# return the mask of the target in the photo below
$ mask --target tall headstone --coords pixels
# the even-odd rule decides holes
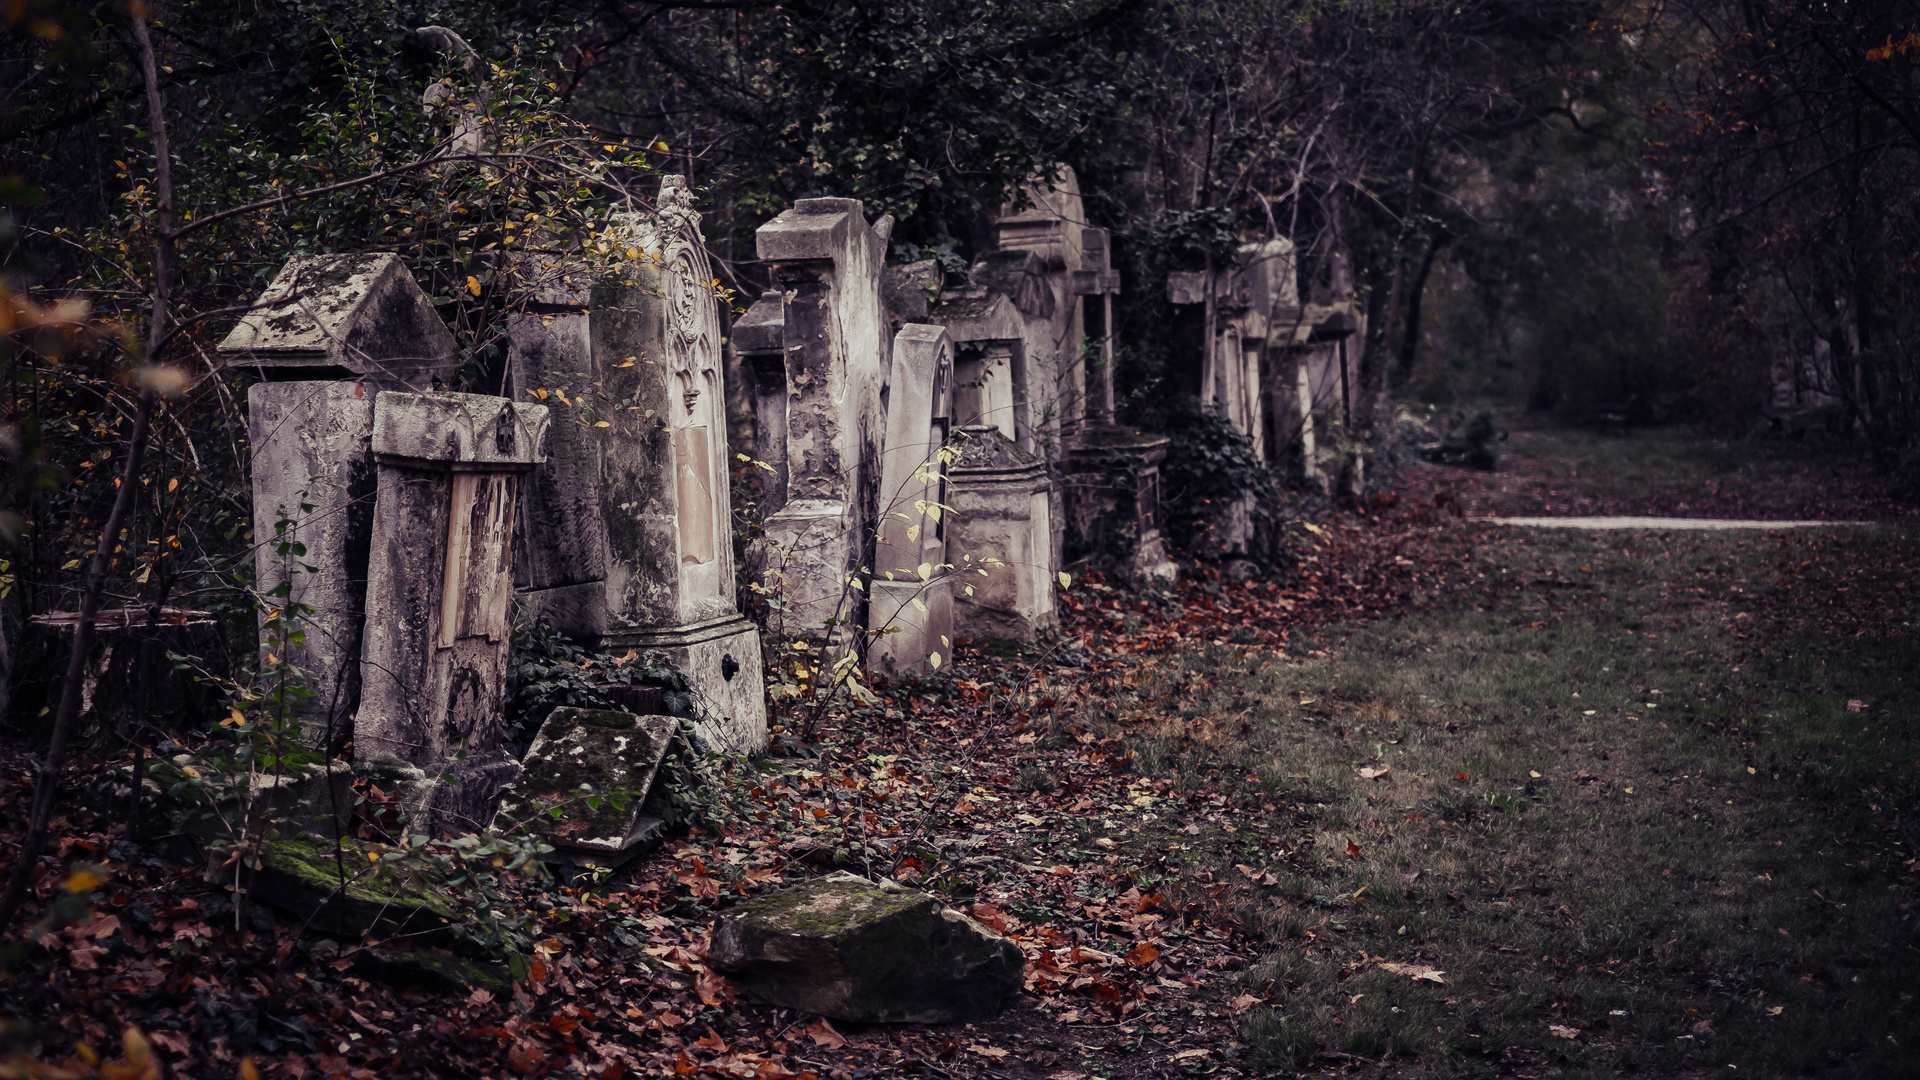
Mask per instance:
[[[892,339],[882,294],[882,273],[891,218],[869,225],[858,199],[803,199],[757,231],[758,255],[769,265],[781,305],[785,366],[785,503],[765,518],[766,560],[786,603],[777,616],[783,630],[850,644],[866,622],[868,595],[848,584],[863,568],[871,566],[883,431],[881,395],[889,369]]]
[[[519,500],[523,541],[516,552],[515,584],[528,613],[545,616],[561,633],[578,640],[596,639],[607,631],[604,581],[607,573],[607,535],[601,514],[602,484],[599,466],[602,439],[594,406],[600,396],[590,337],[590,282],[585,267],[573,262],[528,260],[527,272],[537,275],[535,299],[526,311],[508,321],[510,395],[515,401],[545,403],[553,413],[546,460],[534,466]]]
[[[1037,177],[1023,187],[1023,199],[1005,205],[995,224],[997,251],[981,256],[972,269],[973,283],[998,289],[1014,300],[1025,321],[1024,342],[1030,370],[1031,405],[1040,453],[1053,460],[1063,451],[1062,439],[1077,431],[1085,417],[1087,398],[1085,295],[1075,285],[1080,274],[1088,268],[1086,216],[1073,169],[1057,164],[1046,177]]]
[[[543,459],[549,417],[546,407],[471,394],[383,392],[375,399],[372,447],[380,468],[367,587],[368,622],[360,654],[364,688],[354,727],[356,764],[392,773],[415,808],[430,813],[436,830],[463,832],[482,828],[491,818],[492,800],[520,769],[503,747],[501,735],[509,645],[516,504],[523,475]]]
[[[294,258],[287,264],[218,348],[228,367],[252,367],[263,377],[248,392],[257,588],[269,596],[285,584],[285,602],[308,608],[303,639],[279,659],[305,672],[315,696],[294,706],[306,742],[331,750],[344,742],[361,694],[360,652],[375,486],[375,466],[371,446],[375,394],[384,389],[428,389],[437,380],[451,377],[459,362],[455,341],[397,255],[382,253]],[[272,541],[284,521],[284,540],[304,546],[305,555],[283,558]]]
[[[959,454],[949,470],[954,518],[947,533],[949,558],[954,567],[954,626],[959,635],[983,642],[1022,643],[1057,625],[1051,496],[1052,485],[1045,462],[988,425],[960,428],[952,444]]]
[[[653,217],[631,223],[641,258],[631,263],[620,281],[597,284],[591,293],[591,351],[607,407],[600,434],[600,514],[607,535],[606,628],[601,641],[611,648],[656,649],[689,678],[699,703],[696,727],[715,747],[754,752],[766,746],[767,732],[758,629],[737,610],[718,300],[692,200],[683,177],[666,176]]]
[[[953,346],[945,328],[908,323],[895,335],[881,473],[878,536],[870,594],[868,668],[893,674],[927,668],[933,654],[950,655],[953,626],[953,577],[947,570],[947,534],[952,522],[942,449],[948,444],[952,418]]]

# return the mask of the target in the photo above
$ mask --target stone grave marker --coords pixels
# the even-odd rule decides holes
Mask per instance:
[[[765,518],[767,572],[777,572],[787,607],[779,618],[783,630],[851,644],[850,631],[866,626],[868,596],[847,583],[863,566],[871,566],[883,434],[881,396],[890,364],[891,339],[881,288],[891,217],[869,226],[858,199],[803,199],[756,232],[758,254],[769,265],[781,306],[785,372],[784,456],[786,502]]]
[[[953,576],[945,569],[950,516],[940,508],[948,502],[946,464],[938,458],[951,430],[953,345],[944,327],[907,323],[895,337],[880,491],[880,511],[868,629],[876,635],[868,646],[867,667],[890,674],[925,669],[932,654],[950,657],[953,628]]]
[[[595,284],[591,296],[591,345],[604,399],[617,404],[605,414],[600,445],[601,513],[608,541],[605,647],[657,650],[690,680],[696,699],[696,730],[714,747],[741,752],[759,751],[766,746],[767,732],[758,629],[737,611],[721,352],[723,333],[711,269],[684,176],[664,177],[654,216],[631,223],[642,257],[629,264],[619,280]]]
[[[375,400],[372,447],[380,468],[367,587],[367,624],[361,651],[362,698],[355,722],[355,763],[394,774],[415,812],[430,812],[435,829],[471,832],[490,821],[492,799],[520,770],[501,742],[512,594],[512,546],[521,477],[543,459],[549,415],[546,407],[469,394],[383,392]]]
[[[384,389],[428,390],[436,380],[450,377],[458,364],[457,346],[430,303],[396,255],[376,253],[292,258],[217,348],[224,364],[257,369],[263,379],[248,389],[248,408],[257,586],[263,594],[289,583],[287,602],[308,606],[304,643],[293,646],[283,660],[306,673],[315,696],[295,706],[304,740],[327,749],[343,742],[361,694],[360,652],[374,498],[375,466],[371,446],[375,394]],[[272,544],[279,522],[288,522],[284,536],[307,550],[299,559],[282,558]]]
[[[984,642],[1022,643],[1057,625],[1055,564],[1052,556],[1051,483],[1045,462],[989,426],[961,427],[952,443],[960,454],[949,470],[954,516],[947,533],[949,557],[955,568],[954,625],[959,634]]]

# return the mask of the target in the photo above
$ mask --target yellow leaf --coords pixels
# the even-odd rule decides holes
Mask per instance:
[[[178,478],[173,478],[169,480],[167,491],[171,492],[177,490],[179,483]]]
[[[1060,587],[1064,589],[1070,588],[1072,580],[1070,574],[1064,571],[1060,571],[1057,575]]]
[[[466,286],[471,295],[478,297],[481,291],[481,287],[477,278],[473,276],[468,276],[466,280]]]
[[[932,572],[932,567],[930,563],[922,562],[918,567],[916,571],[922,581],[930,580]]]
[[[88,892],[107,882],[107,875],[90,868],[81,868],[70,874],[63,887],[70,895]]]
[[[236,708],[230,710],[230,715],[219,723],[222,726],[244,726],[246,722],[245,716]]]
[[[929,663],[932,668],[937,669],[941,666],[942,661],[941,654],[937,651],[929,654]]]
[[[909,600],[914,608],[923,614],[928,613],[927,605],[918,597],[913,597]]]

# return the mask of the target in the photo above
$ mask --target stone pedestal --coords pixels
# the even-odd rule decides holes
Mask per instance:
[[[355,724],[355,763],[394,775],[415,812],[429,814],[436,830],[462,832],[483,828],[492,816],[491,801],[520,768],[502,747],[501,736],[512,592],[512,542],[521,477],[543,459],[548,423],[547,408],[472,394],[382,392],[375,400],[372,448],[380,468],[367,587],[367,625],[361,652],[362,698]]]
[[[785,369],[784,458],[786,501],[766,517],[764,563],[784,602],[774,619],[781,631],[818,637],[846,646],[866,624],[868,595],[847,583],[872,561],[882,430],[881,392],[890,362],[891,341],[881,290],[889,217],[869,226],[859,200],[806,198],[756,232],[758,253],[769,265],[781,303]]]
[[[1067,559],[1090,558],[1135,581],[1169,583],[1177,577],[1177,569],[1168,557],[1159,522],[1159,466],[1167,453],[1168,438],[1114,426],[1086,427],[1069,448],[1063,478],[1067,519]]]
[[[950,658],[953,629],[953,578],[948,569],[947,536],[950,525],[944,449],[951,429],[952,343],[943,327],[908,323],[894,338],[874,573],[870,588],[868,668],[892,674],[927,669],[935,657]]]
[[[1024,643],[1057,626],[1050,498],[1053,487],[1044,462],[988,426],[961,428],[953,442],[959,456],[949,470],[955,516],[947,535],[955,582],[954,624],[958,634],[985,643]]]

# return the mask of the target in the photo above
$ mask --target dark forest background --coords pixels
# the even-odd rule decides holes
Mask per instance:
[[[179,240],[165,350],[199,393],[169,403],[131,545],[144,552],[115,595],[211,602],[241,565],[245,519],[236,393],[211,358],[211,343],[292,252],[384,248],[404,253],[468,349],[471,386],[497,377],[500,314],[520,301],[497,251],[536,228],[549,246],[591,253],[601,232],[591,207],[668,170],[692,177],[724,284],[746,299],[763,287],[752,232],[799,196],[848,195],[898,219],[891,257],[966,266],[1023,180],[1062,162],[1075,170],[1092,223],[1113,229],[1124,286],[1120,388],[1132,419],[1153,425],[1170,375],[1164,276],[1229,261],[1241,242],[1285,235],[1299,246],[1303,294],[1356,296],[1370,316],[1361,362],[1362,422],[1399,400],[1450,410],[1496,401],[1584,421],[1600,402],[1632,400],[1640,422],[1687,422],[1738,436],[1773,427],[1856,442],[1910,486],[1920,471],[1920,186],[1920,4],[1574,0],[941,0],[912,4],[803,0],[482,0],[175,0],[150,6],[179,221],[394,167],[444,141],[457,121],[420,104],[427,83],[482,87],[484,123],[541,168],[507,178],[424,170],[219,220]],[[61,606],[113,490],[105,467],[123,441],[142,344],[119,329],[151,321],[154,175],[147,106],[126,5],[10,0],[0,55],[0,260],[15,322],[38,320],[48,340],[9,338],[8,531],[22,537],[5,579],[32,612]],[[412,31],[436,23],[459,31],[483,61],[464,68]],[[1819,407],[1782,419],[1782,386]]]

